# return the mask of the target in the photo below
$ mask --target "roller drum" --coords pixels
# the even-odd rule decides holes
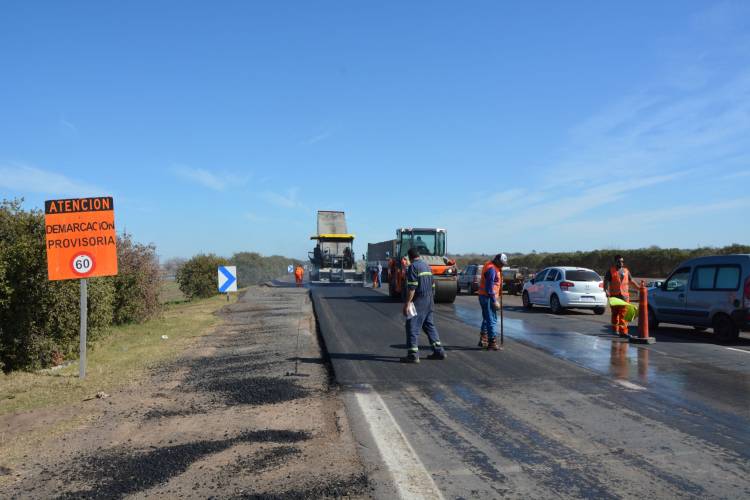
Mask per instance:
[[[455,279],[434,279],[435,289],[435,303],[454,303],[457,293],[457,280]]]

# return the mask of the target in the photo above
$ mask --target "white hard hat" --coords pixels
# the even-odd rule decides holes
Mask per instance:
[[[503,253],[499,253],[494,257],[493,262],[493,263],[502,265],[503,266],[507,265],[508,261],[507,255]]]

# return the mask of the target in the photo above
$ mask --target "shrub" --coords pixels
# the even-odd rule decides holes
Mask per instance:
[[[22,200],[1,200],[0,205],[0,369],[7,371],[18,369],[36,369],[66,358],[75,357],[78,350],[80,317],[79,295],[80,285],[79,280],[48,281],[47,275],[44,216],[40,210],[25,211],[21,207]],[[144,321],[158,312],[158,270],[154,247],[134,243],[129,235],[118,237],[119,275],[114,277],[88,278],[88,306],[87,339],[92,342],[103,337],[112,322]]]
[[[161,310],[159,295],[161,283],[160,272],[155,247],[134,242],[128,233],[118,237],[117,245],[118,263],[118,275],[112,278],[114,285],[114,322],[118,324],[138,322],[143,322],[157,315]]]
[[[75,352],[78,343],[79,325],[79,281],[48,281],[47,276],[43,214],[38,210],[25,211],[21,209],[21,200],[3,200],[0,204],[0,363],[4,371],[23,368],[32,369],[48,365],[55,353],[69,355]],[[112,321],[113,307],[113,285],[108,278],[89,279],[88,326],[89,337],[92,341],[100,337]]]
[[[199,254],[186,261],[177,271],[176,279],[180,289],[185,296],[189,298],[204,298],[213,296],[218,294],[217,272],[218,266],[227,265],[227,259],[211,254]]]

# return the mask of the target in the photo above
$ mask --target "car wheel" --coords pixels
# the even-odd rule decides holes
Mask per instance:
[[[717,314],[713,320],[713,328],[714,332],[721,341],[727,341],[736,340],[739,336],[739,330],[730,317],[724,314]]]
[[[555,294],[553,294],[550,299],[550,308],[553,314],[560,314],[563,312],[563,308],[560,303],[558,296]]]
[[[530,301],[529,297],[528,292],[524,291],[522,295],[522,299],[523,307],[526,309],[532,309],[533,305]]]
[[[593,310],[596,315],[602,315],[605,313],[606,309],[605,307],[595,307],[594,310]]]
[[[649,307],[648,310],[648,322],[649,330],[654,330],[658,329],[659,325],[659,322],[655,315],[653,309]]]

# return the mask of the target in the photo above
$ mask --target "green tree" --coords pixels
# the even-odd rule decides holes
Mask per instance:
[[[114,323],[119,324],[145,321],[159,314],[161,307],[159,296],[161,281],[160,271],[155,246],[142,244],[134,242],[130,234],[124,234],[118,237],[117,245],[118,263],[118,275],[112,278],[115,292],[114,301]]]
[[[211,254],[200,254],[193,257],[186,262],[178,269],[176,277],[179,287],[183,294],[190,299],[195,298],[205,298],[218,294],[217,277],[218,266],[227,265],[227,259]]]

